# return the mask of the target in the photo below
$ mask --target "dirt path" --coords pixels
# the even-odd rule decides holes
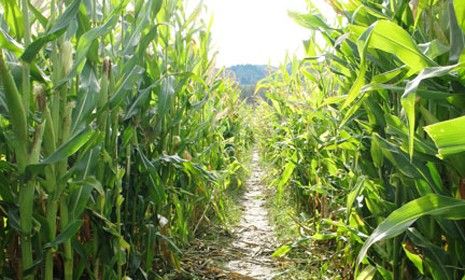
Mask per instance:
[[[245,193],[238,203],[241,203],[242,218],[236,227],[232,231],[225,231],[211,232],[213,239],[197,239],[192,242],[190,250],[185,251],[182,263],[183,270],[168,279],[251,280],[271,280],[279,272],[271,257],[277,245],[273,230],[268,221],[268,212],[265,206],[266,200],[265,196],[266,190],[262,182],[264,173],[259,164],[259,154],[255,149],[252,154],[251,174],[245,185]]]
[[[268,213],[265,207],[265,186],[262,184],[263,172],[259,165],[259,157],[258,152],[254,149],[251,167],[251,175],[246,184],[246,191],[242,200],[243,216],[239,224],[233,232],[236,238],[227,250],[239,252],[236,259],[231,260],[227,263],[225,268],[233,272],[256,279],[272,279],[276,272],[273,266],[273,262],[271,258],[276,242],[273,234],[273,230],[268,221]]]

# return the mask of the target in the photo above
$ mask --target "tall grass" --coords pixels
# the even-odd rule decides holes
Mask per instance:
[[[464,4],[460,1],[328,1],[338,15],[339,24],[334,25],[325,19],[310,1],[308,14],[289,14],[301,25],[311,29],[311,39],[306,44],[307,58],[302,61],[294,61],[273,77],[261,83],[267,91],[268,102],[263,104],[267,127],[265,136],[261,137],[266,156],[273,161],[280,175],[274,183],[280,192],[291,191],[303,211],[312,214],[307,224],[302,227],[304,239],[327,244],[343,263],[341,270],[345,278],[357,276],[366,279],[460,279],[464,277],[464,204],[464,163],[463,110],[465,86],[463,78],[464,31],[463,18]],[[320,49],[321,41],[323,37],[326,47]]]
[[[0,178],[0,275],[5,278],[26,279],[122,279],[126,277],[153,279],[163,268],[179,268],[179,249],[204,227],[212,215],[223,215],[222,194],[233,182],[240,167],[240,152],[250,144],[250,135],[243,124],[243,115],[236,108],[241,105],[238,88],[214,68],[214,61],[209,51],[210,27],[198,18],[204,8],[201,4],[190,14],[185,14],[184,1],[170,0],[81,1],[74,0],[30,3],[26,1],[2,1],[0,23]]]

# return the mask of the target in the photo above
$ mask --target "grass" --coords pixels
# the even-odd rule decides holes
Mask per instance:
[[[277,196],[275,188],[267,187],[266,204],[269,214],[269,218],[274,230],[274,232],[279,244],[283,245],[287,244],[293,247],[289,253],[282,257],[276,259],[281,272],[273,279],[280,280],[290,279],[294,280],[319,279],[342,279],[340,273],[338,265],[331,254],[334,249],[327,245],[327,244],[309,241],[296,242],[296,240],[302,240],[302,235],[300,234],[301,224],[309,224],[308,219],[300,218],[302,213],[295,207],[297,203],[290,193],[287,193],[282,197]],[[268,171],[269,175],[273,173],[270,164],[262,163]],[[268,186],[272,181],[272,174],[268,180]],[[296,219],[301,220],[296,223]]]

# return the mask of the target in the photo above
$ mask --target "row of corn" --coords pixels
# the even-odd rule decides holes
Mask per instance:
[[[180,252],[190,239],[204,231],[213,216],[224,218],[223,194],[228,187],[240,184],[240,155],[250,142],[250,134],[244,123],[237,86],[223,77],[222,73],[214,68],[214,57],[209,52],[210,36],[209,25],[198,18],[204,11],[202,4],[186,11],[185,0],[101,0],[23,1],[1,1],[0,17],[0,274],[2,279],[152,279],[166,268],[178,268]]]
[[[326,260],[319,258],[332,271],[335,278],[346,279],[464,279],[465,275],[465,200],[465,97],[464,60],[465,2],[458,0],[420,0],[416,1],[396,0],[350,0],[346,1],[331,0],[326,1],[336,13],[336,19],[325,18],[319,10],[318,1],[309,1],[309,12],[305,14],[291,13],[295,21],[310,30],[311,38],[304,43],[307,56],[304,60],[292,60],[273,76],[260,84],[268,92],[262,106],[266,129],[261,142],[266,158],[273,163],[278,176],[274,182],[279,196],[291,195],[295,205],[304,215],[296,218],[301,228],[301,235],[297,241],[285,245],[276,252],[282,255],[297,247],[312,248],[316,245],[327,249]]]

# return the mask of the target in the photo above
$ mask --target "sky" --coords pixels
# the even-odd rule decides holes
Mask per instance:
[[[305,13],[307,11],[305,0],[203,0],[208,8],[208,17],[212,15],[214,20],[212,29],[213,49],[218,51],[216,62],[218,67],[240,64],[270,64],[276,67],[283,61],[287,53],[291,55],[304,56],[303,40],[307,40],[310,36],[310,31],[296,24],[288,15],[288,10]],[[329,7],[321,0],[314,0],[321,3],[322,12],[326,14],[331,13]],[[194,7],[200,0],[191,0],[187,2]]]

